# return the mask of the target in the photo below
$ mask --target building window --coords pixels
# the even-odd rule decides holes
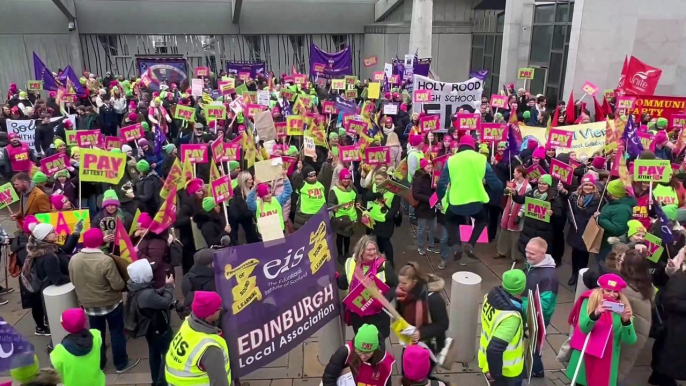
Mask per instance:
[[[574,1],[564,0],[550,0],[545,2],[537,2],[534,12],[531,45],[529,57],[529,66],[536,68],[535,77],[531,84],[531,93],[536,94],[540,93],[545,95],[548,99],[549,106],[554,106],[560,98],[564,98],[564,92],[563,87],[565,78],[566,64],[574,5]],[[544,79],[536,79],[537,75]]]
[[[504,15],[504,10],[495,15],[495,33],[493,29],[488,32],[473,33],[472,38],[472,47],[471,54],[470,71],[474,72],[484,70],[490,70],[484,84],[484,95],[489,96],[499,91],[499,76],[502,46]]]

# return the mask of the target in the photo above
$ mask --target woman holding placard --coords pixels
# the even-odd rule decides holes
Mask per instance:
[[[514,179],[506,184],[505,195],[507,198],[500,224],[501,228],[498,238],[497,245],[497,254],[496,259],[510,258],[513,261],[523,261],[524,257],[518,248],[518,242],[523,226],[523,210],[522,205],[514,202],[513,197],[515,194],[523,197],[530,193],[532,189],[527,179],[527,173],[524,167],[520,165],[514,168]]]

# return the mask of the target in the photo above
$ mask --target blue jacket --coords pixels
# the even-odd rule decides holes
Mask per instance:
[[[157,155],[152,152],[145,152],[144,155],[145,160],[150,164],[152,169],[152,165],[154,162],[157,166],[153,169],[157,174],[161,176],[162,174],[162,164],[164,159],[161,155]]]
[[[291,197],[293,190],[289,179],[284,179],[284,188],[280,195],[276,197],[274,197],[277,201],[282,207]],[[249,193],[246,199],[246,204],[249,210],[255,212],[257,211],[256,194],[256,189],[252,189]]]
[[[486,168],[485,175],[486,187],[492,192],[502,192],[504,189],[504,185],[492,169],[490,164],[486,160]],[[482,210],[484,203],[478,202],[461,205],[449,205],[448,209],[456,215],[460,215],[464,216],[476,214]],[[447,192],[447,187],[450,182],[449,163],[442,170],[438,183],[436,191],[440,201]],[[462,151],[464,146],[457,151]],[[468,149],[473,150],[470,146]],[[489,196],[490,199],[494,198]]]

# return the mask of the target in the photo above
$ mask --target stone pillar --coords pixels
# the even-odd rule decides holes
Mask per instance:
[[[583,277],[584,273],[588,271],[588,268],[584,268],[579,270],[578,275],[575,294],[574,301],[576,302],[583,293],[589,290],[586,286],[583,281]],[[570,335],[573,333],[574,327],[570,325]]]
[[[51,338],[54,346],[62,342],[67,333],[63,328],[61,324],[61,316],[64,310],[75,308],[79,308],[79,304],[76,295],[74,287],[72,283],[68,283],[60,286],[50,286],[43,290],[43,294],[45,302],[46,313],[50,327],[51,333]]]
[[[449,325],[448,336],[453,338],[453,347],[457,347],[457,352],[455,358],[456,362],[466,363],[475,358],[476,354],[475,340],[478,332],[479,304],[482,300],[481,285],[482,280],[480,276],[474,273],[466,271],[457,272],[452,275],[452,281],[449,316]]]
[[[527,67],[531,43],[532,28],[534,7],[534,0],[508,0],[506,4],[500,69],[499,80],[501,84],[517,83],[517,72],[518,68]]]
[[[409,45],[409,49],[407,53],[413,55],[418,52],[418,58],[430,58],[432,55],[432,35],[433,13],[433,0],[413,0],[413,5],[411,19]]]
[[[80,36],[78,32],[78,27],[74,28],[77,28],[69,33],[69,43],[70,57],[71,61],[70,64],[75,73],[77,77],[81,77],[84,70],[84,62],[82,56],[80,41]],[[74,22],[76,27],[76,21]]]

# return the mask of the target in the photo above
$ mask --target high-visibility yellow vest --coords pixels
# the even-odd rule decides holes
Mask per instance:
[[[411,157],[416,158],[416,164],[419,169],[419,166],[420,160],[425,158],[423,152],[419,151],[415,151],[417,152],[413,152],[409,153],[407,157],[408,159],[407,165],[409,166],[409,158]],[[409,170],[409,168],[408,167],[407,177],[408,181],[411,185],[413,178],[413,177],[417,169],[413,170]]]
[[[300,190],[300,213],[307,215],[313,215],[318,213],[325,204],[326,200],[324,192],[324,186],[318,181],[312,184],[306,182]]]
[[[487,161],[485,156],[474,151],[468,150],[456,153],[449,158],[445,167],[448,167],[450,182],[450,188],[447,193],[449,205],[463,205],[471,203],[486,203],[490,200],[483,184],[483,179],[485,178],[486,166]]]
[[[355,257],[354,255],[346,260],[344,265],[346,276],[348,283],[349,288],[354,276],[354,272],[356,265]],[[385,262],[380,265],[376,274],[376,277],[380,280],[385,283]],[[363,267],[363,273],[366,274],[368,267]],[[346,294],[349,291],[345,291]]]
[[[200,360],[207,349],[212,346],[220,348],[223,354],[229,383],[231,382],[231,372],[228,347],[224,339],[218,335],[214,334],[208,334],[195,331],[189,326],[188,319],[186,319],[175,336],[167,352],[165,359],[165,372],[166,380],[170,386],[192,386],[209,385],[210,381],[206,372],[200,369],[199,364]]]
[[[375,200],[367,203],[369,215],[375,222],[386,222],[386,214],[382,210],[382,205]],[[388,191],[383,193],[383,199],[385,200],[387,208],[390,208],[394,198],[394,194]],[[376,193],[377,191],[377,187],[375,182],[372,187],[373,192]]]
[[[489,372],[486,351],[493,336],[498,327],[505,319],[513,317],[519,319],[519,326],[515,335],[507,347],[503,354],[502,376],[507,377],[514,377],[518,376],[522,373],[524,366],[525,347],[523,340],[523,320],[520,312],[516,311],[504,311],[495,309],[487,302],[487,294],[484,298],[481,315],[482,327],[480,338],[480,345],[478,355],[478,364],[483,373]]]
[[[346,204],[336,210],[334,217],[336,218],[346,216],[348,216],[352,222],[357,221],[357,212],[355,207],[356,193],[354,190],[347,191],[341,190],[338,186],[334,186],[333,190],[339,204]]]
[[[285,229],[285,225],[283,219],[282,211],[282,207],[276,198],[272,197],[269,202],[263,201],[259,197],[256,201],[257,211],[257,217],[265,217],[270,215],[277,214],[280,220],[281,228],[283,230]],[[259,230],[259,223],[258,225],[258,232]]]

